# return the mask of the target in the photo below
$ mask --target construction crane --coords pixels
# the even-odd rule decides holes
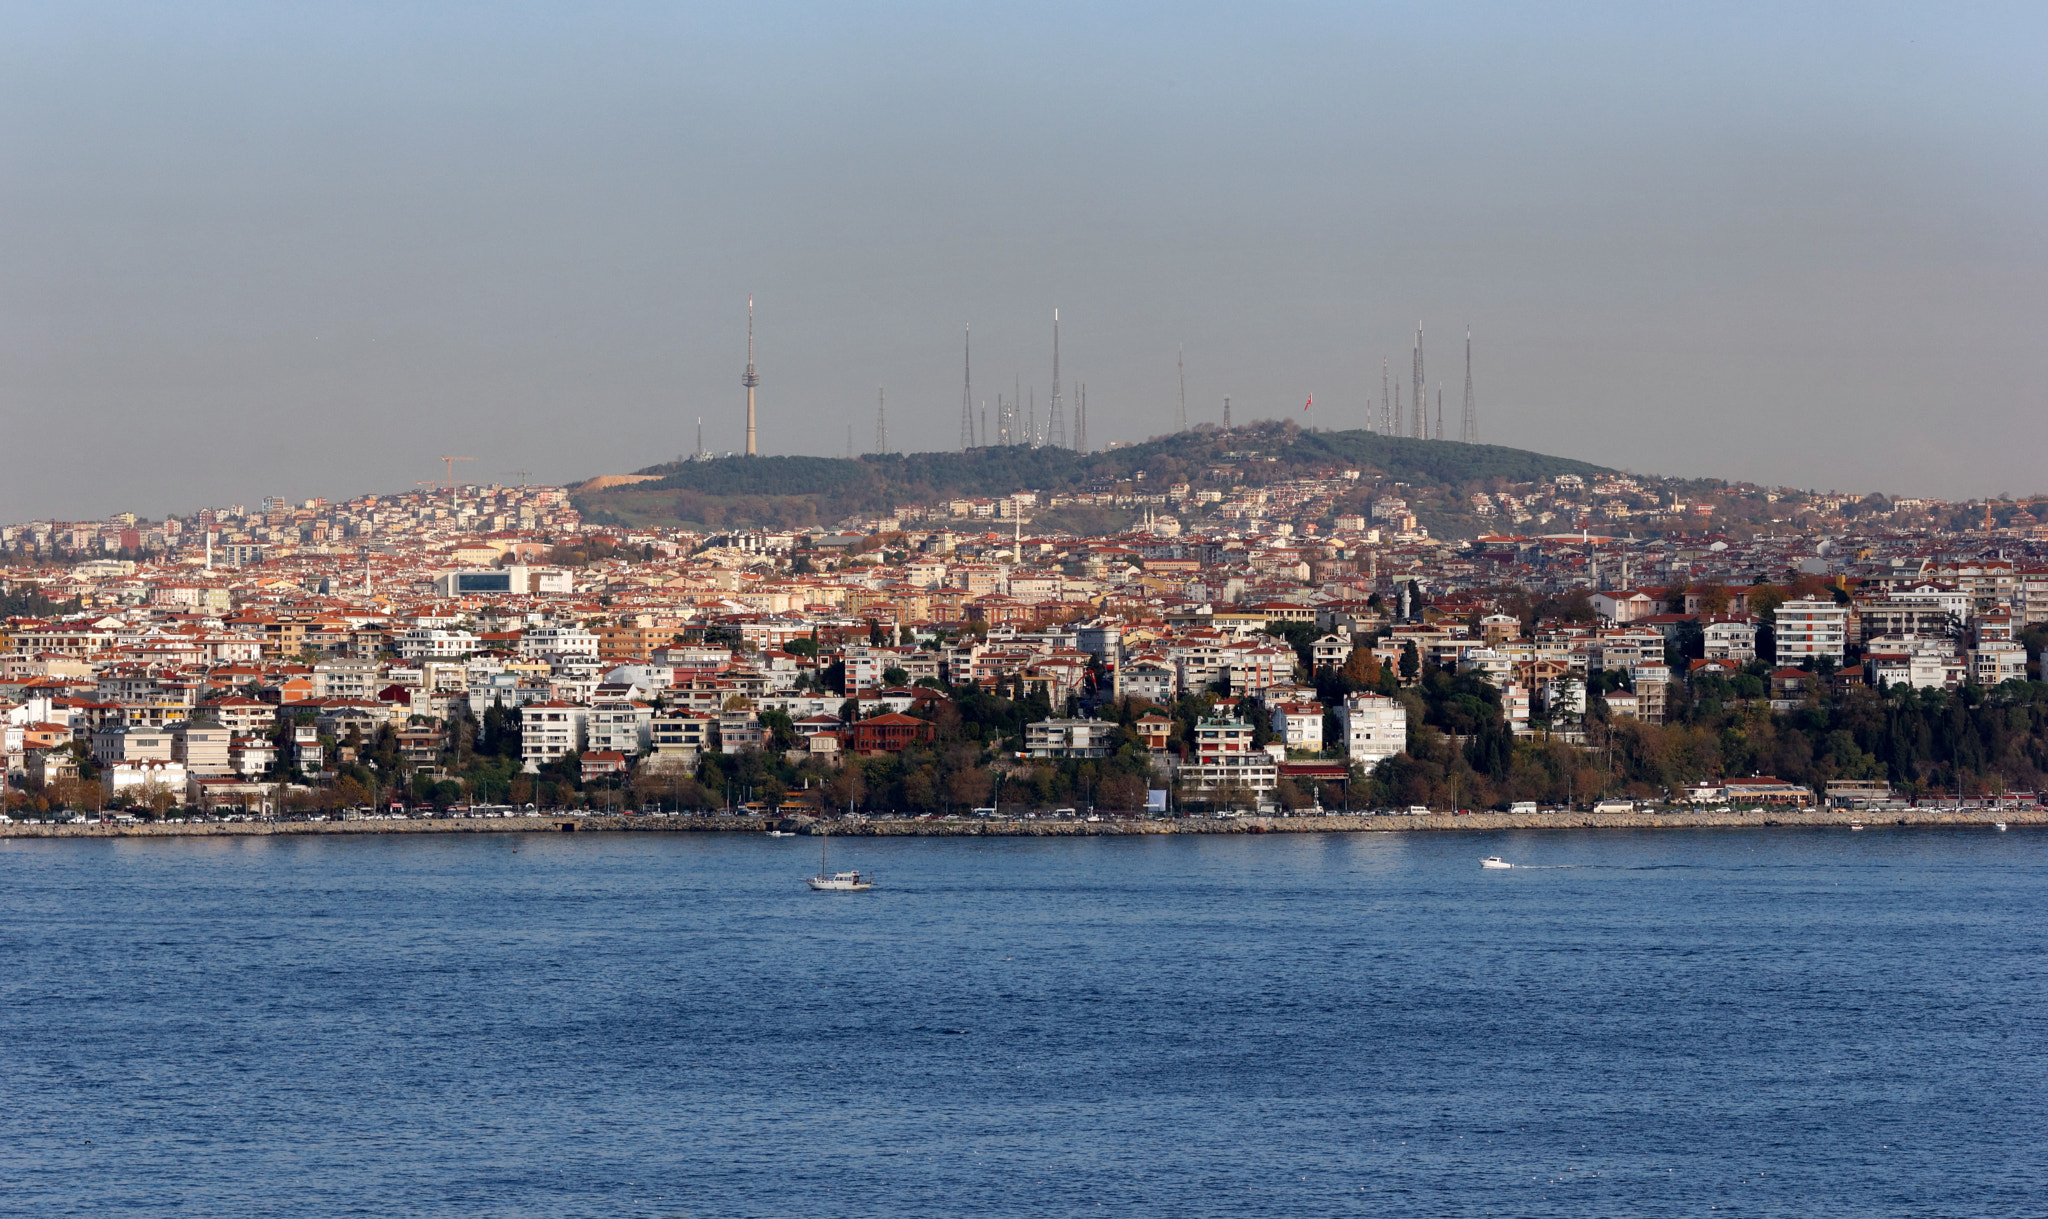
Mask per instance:
[[[531,474],[530,470],[521,469],[517,470],[502,471],[504,475],[515,477],[519,479],[521,488],[525,486],[527,480]]]
[[[453,476],[452,467],[455,462],[462,461],[473,461],[475,458],[443,455],[440,459],[444,461],[446,469],[446,485],[450,490],[453,486]]]

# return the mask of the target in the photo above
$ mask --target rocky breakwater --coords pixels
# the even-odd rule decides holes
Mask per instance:
[[[1986,827],[2001,821],[2014,826],[2048,825],[2048,811],[1919,808],[1860,813],[1834,809],[1641,811],[1625,813],[1557,812],[1530,814],[1488,812],[1382,816],[1341,814],[1234,818],[1106,818],[1098,822],[1037,819],[889,819],[819,822],[806,818],[788,819],[781,827],[799,832],[872,837],[915,836],[936,837],[1068,837],[1179,834],[1214,834],[1611,829],[1744,828],[1791,826],[1847,827],[1859,823],[1867,826]]]
[[[476,834],[542,832],[679,832],[732,831],[763,832],[763,823],[757,818],[710,816],[580,816],[550,814],[529,816],[388,820],[158,823],[152,822],[93,822],[82,824],[15,824],[0,826],[0,837],[35,838],[267,837],[272,836],[429,834]]]
[[[671,833],[712,832],[762,834],[772,828],[800,834],[871,837],[1110,837],[1134,835],[1617,829],[1744,828],[1791,826],[1987,827],[2001,821],[2015,827],[2048,825],[2048,811],[1926,808],[1865,812],[1828,809],[1640,811],[1625,813],[1557,812],[1522,814],[1491,812],[1377,816],[1337,814],[1263,817],[1105,818],[1101,820],[868,818],[833,821],[798,816],[768,823],[758,818],[711,815],[644,815],[576,816],[561,814],[516,817],[298,822],[15,824],[0,826],[0,838],[250,837],[320,835],[578,832]]]

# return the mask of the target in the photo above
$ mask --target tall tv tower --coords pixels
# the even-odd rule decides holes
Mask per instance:
[[[1059,360],[1059,312],[1056,307],[1053,313],[1053,349],[1052,394],[1049,409],[1047,429],[1049,445],[1066,448],[1067,438],[1061,391]]]
[[[1470,444],[1478,443],[1475,400],[1472,371],[1472,357],[1471,332],[1468,324],[1466,339],[1466,364],[1464,388],[1463,417],[1461,429],[1461,441]]]
[[[878,406],[876,426],[876,443],[875,452],[879,454],[888,452],[888,442],[886,426],[885,391],[882,387],[878,387]]]
[[[960,443],[963,452],[973,447],[974,434],[972,407],[971,354],[971,323],[963,326],[963,359],[964,383],[960,427]]]
[[[1419,320],[1413,356],[1413,368],[1411,386],[1411,400],[1414,408],[1413,433],[1416,438],[1428,439],[1427,412],[1427,401],[1425,386],[1422,324]]]
[[[1231,410],[1230,398],[1225,396],[1223,402],[1223,428],[1227,435],[1232,431]]]
[[[747,392],[745,451],[747,456],[756,456],[756,414],[755,389],[759,382],[754,360],[753,327],[753,299],[750,295],[748,306],[748,319],[747,342],[748,355],[746,371],[743,377],[743,384]]]

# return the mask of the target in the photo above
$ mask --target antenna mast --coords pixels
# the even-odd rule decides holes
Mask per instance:
[[[880,454],[888,452],[888,443],[886,426],[885,393],[883,387],[878,387],[878,406],[876,428],[876,453]]]
[[[972,387],[971,372],[971,324],[963,324],[963,369],[964,381],[960,428],[960,444],[963,452],[973,447]]]
[[[1052,395],[1049,410],[1047,433],[1047,443],[1057,447],[1066,447],[1067,439],[1062,397],[1059,364],[1059,312],[1056,307],[1053,312],[1053,362]]]
[[[1468,324],[1466,339],[1466,362],[1461,440],[1469,444],[1478,444],[1475,400],[1472,369],[1472,354],[1471,331]]]
[[[756,434],[755,389],[759,382],[754,360],[753,325],[753,299],[750,295],[748,305],[747,350],[748,354],[746,371],[743,377],[743,385],[747,391],[745,450],[747,457],[756,455]]]
[[[1232,431],[1230,398],[1225,396],[1223,402],[1223,425],[1224,431],[1228,434]]]
[[[1427,417],[1427,400],[1425,386],[1422,325],[1419,320],[1413,356],[1413,370],[1411,384],[1411,396],[1414,409],[1413,431],[1416,438],[1428,438]]]

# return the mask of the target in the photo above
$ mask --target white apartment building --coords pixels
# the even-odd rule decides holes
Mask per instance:
[[[1030,756],[1040,758],[1093,758],[1109,756],[1116,727],[1114,723],[1089,719],[1051,719],[1027,724],[1025,737],[1026,751]]]
[[[183,765],[190,774],[205,777],[223,776],[232,772],[230,753],[231,732],[224,726],[203,721],[187,721],[170,729],[174,759]]]
[[[1510,681],[1503,687],[1502,694],[1503,713],[1513,733],[1518,736],[1529,734],[1532,703],[1530,691],[1517,682]]]
[[[519,651],[522,655],[538,657],[584,657],[595,661],[598,655],[598,638],[579,624],[530,627],[523,632],[519,641]]]
[[[103,792],[109,800],[126,792],[140,797],[156,790],[169,795],[173,801],[181,802],[187,798],[188,772],[183,764],[167,760],[117,761],[101,771]]]
[[[1705,657],[1711,659],[1727,659],[1745,662],[1756,659],[1756,642],[1757,628],[1755,623],[1736,620],[1709,621],[1703,628]]]
[[[1323,728],[1324,708],[1319,702],[1284,702],[1275,704],[1271,709],[1271,725],[1274,732],[1279,735],[1289,750],[1320,751],[1323,745]]]
[[[522,720],[522,762],[529,772],[566,754],[584,749],[590,708],[552,700],[527,704],[520,708]]]
[[[373,661],[354,660],[324,660],[313,665],[313,698],[371,699],[383,685],[381,665]]]
[[[2024,644],[2007,641],[1987,641],[1969,650],[1972,680],[1981,686],[1992,687],[2012,679],[2025,680],[2027,659]]]
[[[1953,656],[1941,651],[1918,649],[1900,646],[1894,650],[1881,641],[1873,644],[1865,656],[1866,680],[1872,687],[1880,689],[1899,684],[1925,689],[1943,688],[1949,684],[1949,675],[1958,667]]]
[[[1799,665],[1807,661],[1828,658],[1839,663],[1845,656],[1849,608],[1830,601],[1794,600],[1783,603],[1776,612],[1776,663],[1781,666]]]
[[[478,641],[475,635],[466,631],[417,627],[396,633],[393,638],[393,648],[402,657],[410,660],[433,659],[446,660],[465,656],[478,650]]]
[[[1356,694],[1347,697],[1337,712],[1348,759],[1369,769],[1381,761],[1405,750],[1407,739],[1407,714],[1405,706],[1395,699],[1383,695]]]
[[[1260,800],[1278,784],[1278,766],[1269,752],[1253,748],[1254,727],[1236,719],[1216,718],[1200,721],[1194,728],[1195,762],[1179,767],[1179,776],[1184,784],[1197,790],[1240,789]]]
[[[672,709],[652,718],[650,725],[650,741],[656,755],[692,763],[715,743],[715,719],[710,716]]]
[[[590,707],[586,727],[586,748],[595,751],[616,751],[630,758],[651,745],[651,727],[655,712],[649,704],[629,700],[597,702]]]
[[[844,655],[846,689],[849,694],[883,686],[882,675],[892,668],[904,668],[907,673],[915,648],[855,646],[845,649]]]
[[[170,730],[136,727],[106,727],[91,734],[91,750],[95,764],[104,767],[124,762],[155,761],[169,762],[173,759],[172,735]]]
[[[1162,706],[1168,704],[1174,697],[1178,687],[1175,667],[1166,662],[1152,659],[1129,660],[1118,667],[1114,680],[1114,691],[1118,698],[1141,698]]]

